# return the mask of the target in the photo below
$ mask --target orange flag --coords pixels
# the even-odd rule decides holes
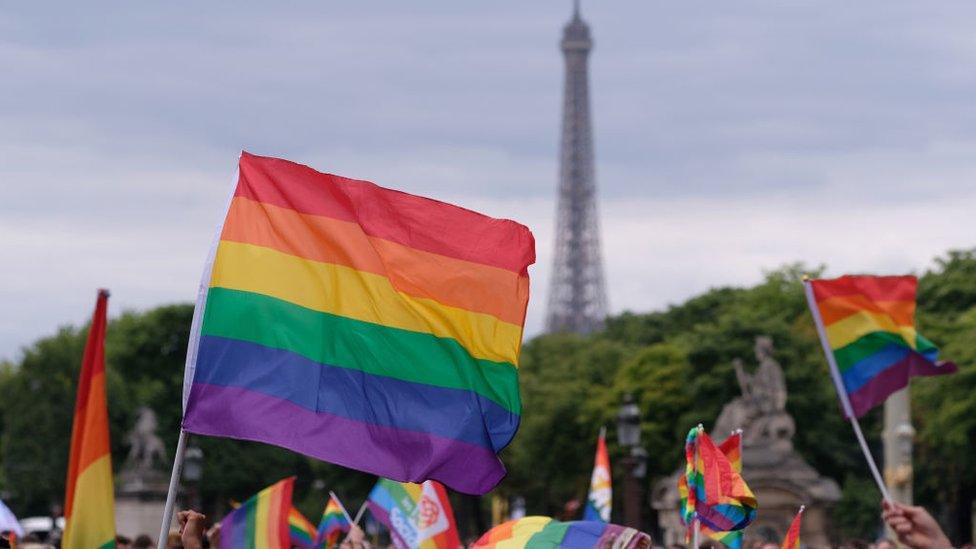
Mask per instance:
[[[97,302],[86,345],[78,384],[65,496],[65,528],[62,543],[62,549],[97,549],[113,547],[115,542],[114,503],[105,378],[104,343],[106,328],[106,311],[109,292],[101,288],[98,292]]]

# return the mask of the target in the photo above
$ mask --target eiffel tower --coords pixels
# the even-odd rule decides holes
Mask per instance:
[[[573,17],[564,28],[561,48],[565,58],[565,73],[555,256],[547,307],[546,329],[550,332],[572,332],[585,334],[600,329],[607,314],[607,301],[600,245],[599,226],[597,212],[594,161],[590,114],[588,76],[588,56],[592,47],[589,26],[581,19],[578,0],[575,0]]]

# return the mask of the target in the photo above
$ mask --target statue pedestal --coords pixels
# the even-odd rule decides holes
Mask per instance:
[[[116,529],[118,533],[133,538],[143,533],[155,539],[158,534],[163,514],[168,487],[168,480],[165,475],[157,471],[141,471],[125,468],[119,475],[115,497]],[[178,527],[174,518],[170,528],[174,530]],[[157,541],[159,547],[165,546],[165,540]]]
[[[829,511],[841,497],[841,491],[836,482],[819,474],[794,451],[792,440],[796,428],[793,418],[785,411],[786,387],[781,368],[772,356],[772,342],[767,336],[756,339],[756,354],[761,366],[754,375],[747,374],[740,363],[736,364],[737,375],[743,394],[726,404],[715,424],[712,436],[718,444],[734,429],[743,428],[742,476],[756,497],[759,506],[756,518],[745,530],[744,547],[757,540],[770,541],[779,545],[801,505],[806,505],[801,528],[801,539],[806,547],[831,547]],[[680,498],[677,488],[678,478],[685,472],[683,468],[656,483],[652,493],[652,506],[657,510],[664,539],[656,541],[663,545],[684,544],[686,527],[681,523],[679,510]]]

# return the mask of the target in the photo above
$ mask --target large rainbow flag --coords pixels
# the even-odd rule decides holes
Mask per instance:
[[[106,331],[108,290],[99,290],[82,362],[77,391],[66,486],[64,517],[66,522],[61,546],[66,549],[97,549],[114,547],[116,533],[113,513],[104,511],[114,509],[114,496],[109,434],[105,377],[104,342]]]
[[[633,549],[649,547],[651,541],[648,535],[635,529],[598,521],[581,521],[561,522],[545,516],[530,516],[503,523],[491,529],[472,545],[470,549],[575,549],[611,547],[617,549]]]
[[[288,477],[260,491],[223,518],[220,524],[220,549],[291,549],[291,534],[289,518],[292,507],[292,494],[295,477]]]
[[[741,475],[742,470],[742,430],[736,430],[718,447],[732,465],[732,470]],[[704,525],[700,525],[700,532],[705,535],[724,544],[730,549],[741,549],[743,540],[743,530],[723,531],[716,531]],[[687,475],[681,475],[678,481],[678,488],[680,499],[680,506],[682,511],[679,516],[684,524],[689,528],[687,538],[691,540],[691,522],[685,522],[686,517],[694,517],[693,513],[694,509],[689,507]]]
[[[811,280],[806,283],[808,302],[830,365],[832,374],[846,415],[860,417],[872,408],[884,402],[889,395],[905,387],[912,376],[926,376],[953,373],[957,368],[953,363],[938,363],[938,348],[916,331],[915,320],[917,280],[914,276],[844,276],[836,279]]]
[[[282,446],[313,457],[401,481],[439,480],[462,492],[484,494],[505,475],[497,453],[510,442],[518,427],[521,413],[517,368],[529,290],[528,265],[534,262],[534,239],[527,228],[512,221],[496,219],[441,202],[382,188],[374,184],[321,173],[288,161],[242,153],[237,185],[198,299],[187,362],[184,430],[194,433],[254,440]]]
[[[755,519],[757,510],[757,500],[729,459],[713,442],[700,425],[691,429],[686,440],[686,466],[687,502],[683,510],[685,524],[690,524],[697,519],[702,526],[714,532],[730,532],[743,529]]]
[[[451,505],[444,487],[436,481],[427,481],[422,484],[402,483],[381,478],[368,496],[367,504],[374,518],[389,529],[394,543],[398,548],[421,549],[457,549],[461,544]]]
[[[304,549],[311,549],[315,548],[316,529],[298,509],[292,507],[288,515],[289,534],[292,545]]]
[[[609,459],[605,442],[605,430],[601,429],[598,435],[594,466],[591,477],[591,483],[583,517],[585,521],[596,521],[610,522],[612,498],[612,483]]]
[[[351,527],[349,521],[346,517],[341,504],[331,493],[318,526],[315,542],[316,547],[321,547],[325,549],[332,549],[340,543],[340,537],[345,533],[350,531]]]

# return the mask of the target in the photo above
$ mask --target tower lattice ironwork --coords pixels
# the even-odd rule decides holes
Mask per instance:
[[[588,58],[592,45],[589,27],[581,18],[577,0],[572,19],[564,28],[561,47],[565,60],[565,73],[556,239],[555,256],[547,310],[546,329],[551,332],[563,331],[581,333],[588,333],[601,327],[607,314],[607,301],[601,251],[596,196],[595,174],[588,85]]]

